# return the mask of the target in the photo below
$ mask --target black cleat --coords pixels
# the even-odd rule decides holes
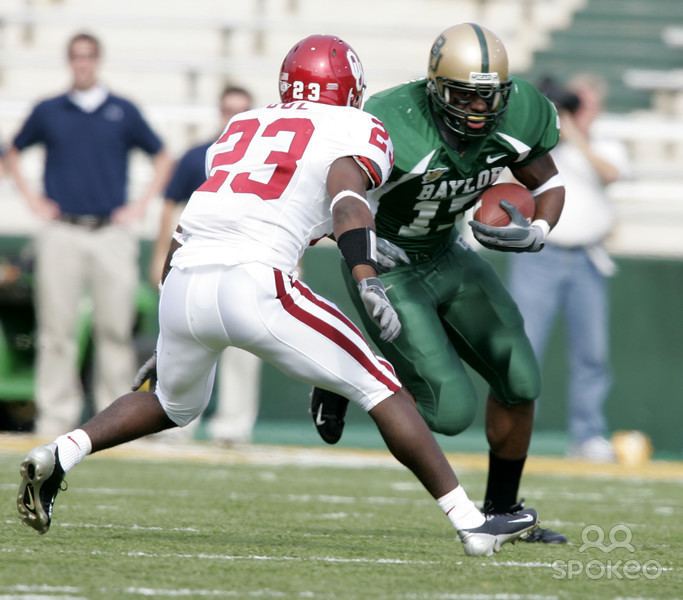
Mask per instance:
[[[533,543],[564,544],[568,542],[567,536],[547,528],[537,527],[530,533],[521,540],[532,544]],[[505,512],[513,514],[524,510],[523,500],[511,507]],[[485,514],[496,514],[490,502],[486,502],[482,511]]]
[[[522,540],[529,543],[563,544],[569,543],[566,536],[558,532],[556,532],[550,529],[538,527]]]
[[[509,542],[513,543],[517,540],[529,535],[538,524],[538,515],[534,509],[524,509],[514,513],[484,514],[486,520],[482,525],[476,528],[459,530],[458,534],[464,546],[465,554],[472,556],[490,556],[494,553],[499,551],[502,545]]]
[[[336,444],[341,438],[345,423],[344,419],[348,406],[349,400],[335,393],[315,387],[314,387],[310,396],[310,413],[317,431],[322,439],[329,444]]]
[[[53,444],[33,448],[21,464],[20,469],[21,481],[17,497],[17,508],[22,521],[42,534],[46,533],[50,529],[54,501],[59,491],[67,489],[64,480],[64,472],[59,461],[57,446]]]

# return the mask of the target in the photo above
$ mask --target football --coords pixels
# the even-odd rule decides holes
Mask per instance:
[[[474,220],[487,225],[499,227],[510,224],[510,218],[508,214],[500,205],[501,200],[506,200],[518,208],[522,215],[529,220],[533,217],[535,210],[535,201],[530,191],[524,186],[513,183],[502,183],[489,188],[482,193],[479,200],[479,205],[474,214]]]

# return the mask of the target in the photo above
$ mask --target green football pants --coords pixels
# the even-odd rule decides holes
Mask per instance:
[[[388,296],[400,317],[402,328],[400,336],[392,343],[380,341],[378,328],[364,310],[355,282],[344,263],[342,269],[347,288],[368,332],[379,349],[393,365],[403,384],[415,397],[420,413],[433,431],[447,435],[455,435],[466,429],[473,421],[477,405],[476,392],[463,363],[467,363],[486,380],[496,398],[504,404],[511,405],[533,401],[540,394],[540,373],[537,361],[524,330],[523,320],[514,302],[489,263],[462,242],[457,242],[430,260],[399,267],[381,275]]]

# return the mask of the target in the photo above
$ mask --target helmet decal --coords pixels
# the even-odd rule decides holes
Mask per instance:
[[[484,72],[488,72],[490,67],[489,62],[489,51],[488,44],[486,38],[482,29],[478,24],[470,23],[477,37],[480,46],[481,56],[481,64],[482,62],[481,71]]]
[[[500,82],[499,78],[498,73],[494,72],[490,73],[482,72],[470,72],[469,77],[469,83],[474,84],[472,85],[481,84],[498,85]]]
[[[356,82],[356,90],[362,90],[364,85],[364,74],[362,65],[353,50],[350,47],[347,51],[346,56],[348,62],[353,76]]]
[[[441,51],[446,42],[446,39],[444,35],[440,35],[437,39],[432,46],[430,53],[430,57],[429,68],[432,71],[436,71],[440,62],[442,57],[442,53]]]

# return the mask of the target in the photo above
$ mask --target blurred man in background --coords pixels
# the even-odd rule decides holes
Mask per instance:
[[[541,361],[558,313],[563,312],[567,325],[569,373],[568,382],[569,456],[600,462],[614,461],[614,451],[606,436],[607,428],[603,409],[611,384],[609,361],[609,312],[608,281],[615,271],[615,266],[603,244],[613,227],[615,218],[614,211],[604,188],[626,174],[628,163],[625,147],[615,140],[596,139],[590,130],[600,115],[607,90],[605,81],[597,76],[581,75],[575,77],[565,89],[550,79],[541,80],[539,86],[558,106],[561,123],[561,142],[551,153],[565,182],[566,200],[561,219],[549,236],[542,254],[514,254],[510,261],[509,288],[525,320],[525,328],[537,356]]]
[[[204,421],[204,432],[207,438],[222,444],[247,443],[251,441],[253,428],[257,419],[260,388],[261,361],[254,355],[233,346],[223,351],[220,361],[210,411]],[[233,116],[252,108],[253,98],[249,91],[239,86],[229,85],[222,91],[219,101],[220,123],[214,139],[189,149],[181,158],[175,168],[165,192],[160,224],[150,267],[150,281],[156,287],[160,281],[164,263],[180,213],[193,193],[206,180],[206,152]],[[196,436],[197,420],[186,429],[185,436]]]
[[[83,404],[83,392],[79,377],[77,328],[86,289],[92,297],[95,347],[95,405],[100,410],[126,389],[135,371],[135,357],[131,339],[135,312],[135,294],[138,283],[138,241],[128,227],[142,218],[149,203],[163,189],[171,162],[160,140],[131,102],[110,92],[98,79],[102,51],[100,41],[89,33],[77,33],[67,44],[67,56],[72,78],[71,88],[65,93],[36,105],[16,136],[8,153],[8,166],[19,190],[32,212],[45,222],[36,239],[35,297],[38,327],[38,348],[35,397],[37,412],[36,431],[43,436],[71,427],[79,421]],[[126,189],[129,153],[137,147],[153,157],[153,177],[139,198],[127,203]],[[43,191],[36,191],[30,186],[21,169],[19,152],[35,144],[42,144],[46,149]]]

